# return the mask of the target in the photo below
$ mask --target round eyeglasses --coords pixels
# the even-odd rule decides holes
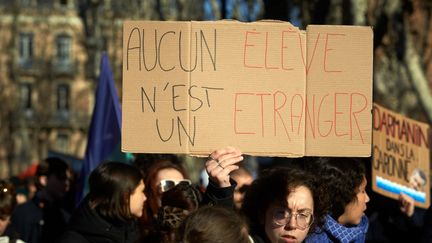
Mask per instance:
[[[288,224],[292,218],[292,216],[294,216],[296,221],[296,225],[299,229],[303,230],[311,226],[313,222],[314,218],[312,213],[309,211],[303,211],[295,213],[292,213],[291,211],[284,209],[275,209],[273,213],[273,221],[276,225],[280,226],[284,226]]]

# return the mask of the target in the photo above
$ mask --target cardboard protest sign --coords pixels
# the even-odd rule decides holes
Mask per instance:
[[[416,206],[424,208],[428,208],[430,204],[429,158],[430,154],[429,149],[429,125],[413,120],[384,108],[374,103],[373,110],[373,155],[372,176],[373,190],[381,194],[394,199],[398,199],[399,194],[402,192],[412,197],[415,201]]]
[[[286,22],[265,22],[243,23],[233,21],[191,22],[125,21],[123,36],[123,96],[122,151],[146,153],[184,153],[205,155],[217,148],[232,145],[249,155],[298,157],[303,155],[369,156],[371,143],[372,75],[372,30],[368,27],[342,26],[308,26],[307,31],[302,31]]]

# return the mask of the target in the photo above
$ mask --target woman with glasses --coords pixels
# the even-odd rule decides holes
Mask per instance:
[[[368,220],[364,213],[366,209],[366,205],[369,200],[365,187],[367,183],[365,175],[365,169],[362,161],[351,158],[319,158],[316,161],[309,163],[310,169],[319,179],[320,190],[326,194],[330,205],[329,211],[325,218],[325,224],[313,234],[307,238],[306,242],[314,243],[317,242],[349,242],[358,243],[365,242],[365,239],[368,227]]]
[[[143,229],[147,230],[152,228],[155,220],[157,216],[157,212],[161,205],[161,197],[162,193],[173,187],[180,182],[183,181],[190,184],[190,180],[186,179],[188,176],[185,171],[181,164],[176,161],[173,157],[163,157],[158,160],[153,161],[151,166],[145,172],[144,181],[146,186],[145,193],[148,199],[144,207],[143,214],[140,220]]]
[[[236,183],[228,176],[232,171],[239,168],[236,164],[243,160],[241,152],[233,147],[226,147],[212,152],[208,157],[205,165],[209,178],[210,182],[203,196],[196,186],[191,185],[191,181],[186,179],[164,179],[158,178],[158,189],[161,193],[160,206],[152,222],[151,227],[146,227],[143,233],[143,238],[142,242],[174,242],[173,233],[186,216],[203,205],[222,205],[233,209],[233,193]],[[158,168],[166,168],[164,163],[159,163]]]
[[[162,204],[161,198],[163,193],[168,191],[180,183],[191,185],[191,181],[188,178],[186,173],[181,164],[176,162],[171,159],[162,159],[153,161],[151,166],[144,172],[145,176],[145,185],[147,185],[145,193],[148,199],[145,206],[141,220],[141,225],[143,238],[150,234],[156,229],[154,227],[157,223],[158,211]],[[207,159],[205,166],[209,177],[209,184],[203,197],[200,201],[200,205],[221,205],[233,207],[233,194],[236,183],[230,178],[229,174],[234,170],[238,169],[237,163],[243,160],[241,152],[233,147],[226,147],[212,152]]]
[[[310,229],[314,229],[316,225],[321,225],[324,215],[325,210],[319,202],[321,197],[315,189],[316,187],[315,180],[311,174],[303,170],[292,167],[274,168],[266,171],[252,183],[245,196],[241,210],[249,221],[250,229],[250,233],[255,243],[268,242],[274,243],[281,242],[286,242],[290,243],[301,242],[308,236]]]

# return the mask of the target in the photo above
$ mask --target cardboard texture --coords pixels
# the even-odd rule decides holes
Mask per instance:
[[[309,26],[305,32],[286,22],[265,22],[243,23],[234,21],[190,22],[126,21],[124,25],[123,42],[123,92],[122,151],[138,153],[185,153],[197,155],[205,155],[214,150],[228,145],[238,147],[243,153],[252,155],[298,157],[307,155],[338,156],[370,156],[371,146],[372,72],[372,31],[370,27],[345,26]]]
[[[391,198],[398,199],[399,194],[402,192],[412,197],[415,201],[415,205],[424,208],[428,208],[430,204],[430,179],[429,175],[430,171],[429,164],[430,159],[429,144],[429,125],[411,119],[374,104],[373,109],[373,144],[372,187],[374,191]]]

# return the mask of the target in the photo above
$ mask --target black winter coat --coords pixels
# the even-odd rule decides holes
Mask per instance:
[[[101,216],[94,210],[89,207],[88,199],[85,199],[81,204],[70,220],[68,228],[60,239],[59,243],[131,243],[135,243],[139,238],[139,231],[135,222],[125,222],[123,221],[111,222]]]

